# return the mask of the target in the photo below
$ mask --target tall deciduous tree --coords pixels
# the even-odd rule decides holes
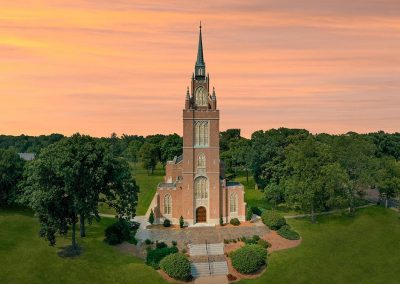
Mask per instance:
[[[345,171],[349,179],[349,182],[346,195],[347,205],[351,214],[355,213],[355,202],[357,198],[361,197],[365,194],[365,190],[375,184],[374,177],[374,157],[376,149],[375,145],[368,139],[360,135],[352,133],[349,134],[333,137],[332,146],[334,160],[338,162]]]
[[[182,154],[182,143],[183,145],[182,137],[176,134],[166,136],[162,141],[161,144],[161,161],[164,167],[168,160],[172,160],[175,156],[178,156]]]
[[[16,196],[17,184],[22,177],[24,162],[17,153],[14,149],[0,149],[0,206],[7,204],[14,203]]]
[[[399,197],[400,193],[400,162],[397,162],[394,158],[384,157],[379,160],[379,169],[377,172],[377,186],[380,193],[381,197],[385,199],[385,207],[388,208],[388,200],[391,198]]]
[[[25,179],[22,184],[23,194],[21,201],[30,206],[38,215],[41,226],[40,235],[48,240],[52,246],[56,243],[55,233],[66,234],[71,226],[72,230],[72,248],[76,251],[76,225],[80,221],[81,229],[81,236],[85,236],[85,220],[91,223],[93,219],[99,219],[98,204],[101,200],[116,209],[118,216],[132,216],[135,212],[138,188],[132,178],[127,162],[114,158],[107,144],[97,141],[91,137],[75,134],[43,149],[36,159],[29,164],[24,174]]]
[[[153,173],[158,161],[158,153],[157,146],[153,144],[146,142],[142,145],[142,146],[140,150],[140,158],[142,165],[147,171],[148,175]]]

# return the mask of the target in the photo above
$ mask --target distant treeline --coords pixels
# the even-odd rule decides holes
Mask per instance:
[[[312,134],[304,129],[279,128],[265,131],[260,130],[253,133],[250,139],[240,136],[240,129],[229,129],[220,133],[220,156],[225,168],[227,179],[233,179],[239,174],[253,177],[259,189],[265,192],[266,199],[273,204],[285,203],[289,205],[312,213],[329,209],[347,207],[354,211],[358,199],[365,194],[365,189],[378,188],[382,198],[400,198],[400,133],[389,134],[381,131],[376,133],[360,134],[352,132],[340,135],[320,134]],[[123,157],[134,164],[139,163],[151,174],[158,163],[165,164],[182,153],[182,137],[176,134],[166,135],[159,134],[146,136],[126,135],[119,136],[114,133],[108,137],[94,139],[104,143],[113,157]],[[65,138],[60,134],[53,134],[46,136],[0,136],[0,151],[4,166],[11,165],[16,159],[16,152],[33,152],[37,154],[47,146]],[[18,176],[0,182],[10,184],[9,180],[18,180]],[[16,161],[17,169],[22,167]],[[18,172],[9,168],[10,173]],[[9,149],[5,153],[4,148]]]

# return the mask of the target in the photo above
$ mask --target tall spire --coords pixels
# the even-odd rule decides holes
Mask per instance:
[[[203,53],[202,36],[202,28],[201,23],[200,21],[199,32],[199,38],[197,56],[197,60],[195,66],[195,74],[196,78],[200,77],[204,78],[205,76],[205,65]]]
[[[202,30],[201,22],[200,20],[199,32],[199,36],[198,49],[197,57],[196,66],[203,66],[205,65],[204,61],[203,52],[202,37],[202,33],[201,28]]]

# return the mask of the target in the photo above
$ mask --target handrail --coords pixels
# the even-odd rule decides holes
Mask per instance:
[[[207,239],[205,242],[206,247],[206,251],[208,263],[209,269],[209,275],[211,276],[212,273],[211,272],[210,260],[209,257],[208,248]]]

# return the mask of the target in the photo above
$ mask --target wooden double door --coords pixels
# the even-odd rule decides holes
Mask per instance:
[[[207,221],[206,212],[206,208],[202,206],[196,209],[196,223],[206,222]]]

